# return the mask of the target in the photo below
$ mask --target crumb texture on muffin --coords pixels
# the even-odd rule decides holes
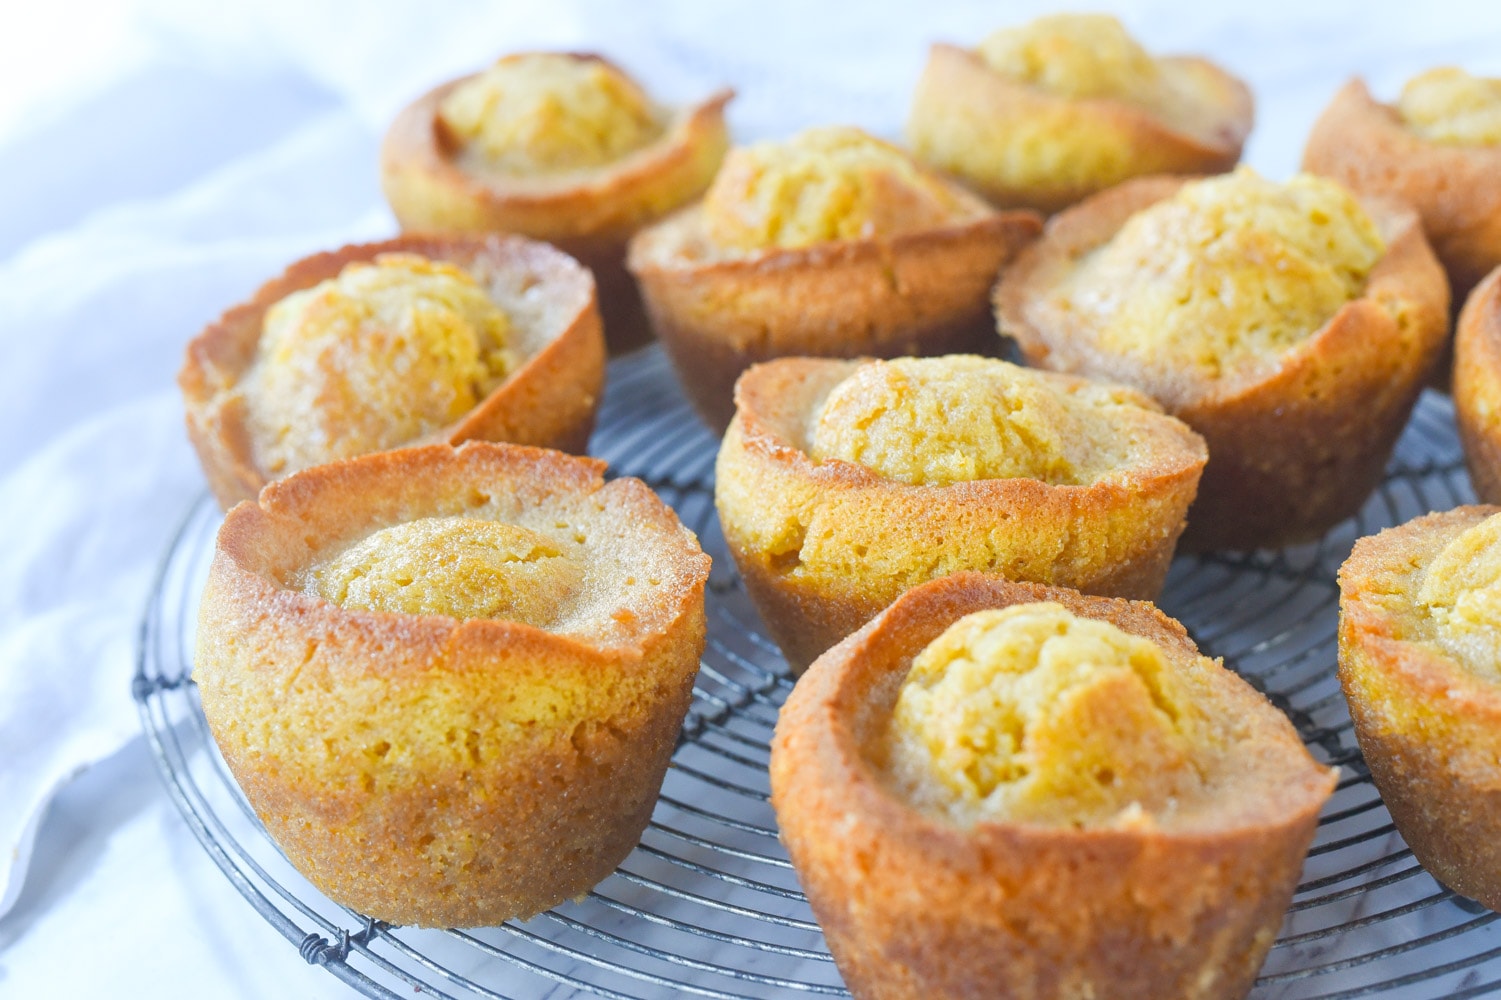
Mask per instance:
[[[346,265],[338,276],[287,296],[267,311],[256,357],[245,379],[249,432],[257,464],[273,476],[410,441],[459,419],[515,369],[519,359],[509,344],[512,327],[508,317],[473,276],[457,266],[407,253],[396,253]]]
[[[1387,557],[1375,572],[1361,568],[1371,579],[1359,578],[1358,596],[1362,604],[1376,608],[1389,618],[1389,638],[1422,646],[1481,682],[1501,682],[1501,515],[1482,507],[1469,507],[1415,521],[1389,537],[1403,539],[1412,550],[1401,558]]]
[[[1077,826],[1138,825],[1203,792],[1196,742],[1202,737],[1199,713],[1159,646],[1107,622],[1079,617],[1059,604],[1043,602],[977,612],[958,620],[917,655],[898,696],[889,731],[888,767],[903,795],[919,807],[967,826],[979,820],[1006,820]]]
[[[560,608],[581,589],[584,574],[580,545],[511,524],[466,516],[427,517],[384,528],[308,568],[300,581],[305,591],[346,608],[409,614],[437,614],[459,619],[500,618],[548,628],[558,620]]]
[[[1025,25],[999,29],[982,41],[976,50],[996,73],[1066,96],[1078,98],[1117,96],[1148,104],[1161,84],[1161,74],[1155,61],[1114,16],[1094,14],[1081,15],[1059,14],[1039,18]]]
[[[1440,67],[1420,74],[1405,85],[1396,104],[1398,114],[1407,127],[1429,141],[1445,144],[1467,146],[1501,146],[1501,78],[1476,77],[1456,67]]]
[[[879,361],[863,365],[832,389],[813,420],[808,453],[819,461],[835,458],[862,465],[886,477],[915,485],[942,485],[982,479],[1033,478],[1056,486],[1088,483],[1124,458],[1099,405],[1121,402],[1109,387],[1091,386],[1067,393],[1036,373],[1001,361],[970,356],[948,356],[940,358]]]
[[[1386,249],[1375,224],[1353,195],[1335,182],[1303,174],[1284,184],[1265,180],[1246,167],[1230,175],[1185,184],[1176,194],[1135,214],[1108,243],[1087,255],[1060,291],[1061,307],[1074,310],[1086,320],[1103,352],[1132,356],[1168,375],[1190,369],[1206,380],[1274,367],[1280,355],[1318,331],[1343,305],[1359,295],[1370,272]]]
[[[999,205],[1028,205],[1051,213],[1131,177],[1162,173],[1212,173],[1230,169],[1237,160],[1254,115],[1251,96],[1244,84],[1206,60],[1190,57],[1153,57],[1110,15],[1063,15],[1047,16],[993,33],[972,50],[935,44],[915,95],[906,131],[917,159],[963,177]]]
[[[1501,515],[1492,515],[1459,533],[1440,550],[1428,567],[1417,590],[1417,603],[1430,619],[1431,641],[1449,654],[1464,667],[1491,680],[1501,680]]]
[[[719,247],[747,251],[773,247],[797,248],[835,241],[877,237],[940,227],[974,211],[946,181],[922,169],[902,150],[852,127],[812,128],[784,141],[758,143],[732,150],[704,199],[705,235]]]
[[[438,113],[450,132],[462,145],[461,157],[467,167],[511,175],[545,175],[590,169],[611,163],[654,142],[664,133],[664,120],[647,95],[634,81],[604,61],[557,53],[530,53],[507,57],[453,89],[442,101]]]
[[[1175,73],[1146,51],[1114,16],[1099,14],[1061,14],[1041,17],[1025,25],[998,29],[977,46],[977,53],[991,70],[1006,78],[1069,99],[1111,98],[1134,104],[1189,132],[1205,128],[1205,105],[1189,84],[1193,81]]]

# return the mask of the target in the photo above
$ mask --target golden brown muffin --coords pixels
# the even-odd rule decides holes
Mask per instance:
[[[550,247],[512,236],[470,237],[407,237],[306,257],[206,328],[189,344],[178,380],[185,398],[188,431],[214,493],[225,508],[254,496],[268,481],[322,462],[424,441],[496,440],[584,451],[604,384],[605,352],[592,279],[582,266]]]
[[[1378,103],[1361,80],[1355,78],[1341,89],[1314,125],[1304,152],[1303,169],[1339,180],[1358,193],[1396,197],[1415,208],[1421,216],[1426,234],[1449,276],[1457,305],[1490,269],[1501,264],[1501,81],[1475,78],[1457,69],[1433,69],[1409,82],[1395,106]]]
[[[1270,547],[1313,538],[1357,509],[1376,482],[1444,341],[1449,298],[1444,276],[1411,209],[1377,199],[1356,200],[1332,182],[1305,176],[1277,185],[1244,170],[1204,181],[1144,177],[1093,197],[1052,219],[1043,238],[1022,254],[995,289],[996,312],[1002,336],[1014,338],[1029,364],[1123,382],[1148,393],[1205,437],[1211,455],[1182,543],[1196,549]]]
[[[696,105],[677,109],[660,107],[622,70],[595,54],[523,53],[505,57],[489,70],[446,83],[402,110],[389,129],[381,153],[382,185],[403,229],[446,232],[514,232],[554,243],[595,271],[610,349],[620,351],[648,342],[650,332],[634,282],[624,268],[625,246],[632,233],[703,194],[729,146],[723,110],[733,94],[725,89]]]
[[[1230,169],[1238,160],[1254,116],[1252,96],[1243,83],[1205,59],[1180,57],[1152,58],[1110,15],[1062,15],[1044,16],[1024,26],[997,30],[973,51],[936,43],[917,88],[906,134],[918,159],[963,178],[996,204],[1053,212],[1132,177],[1162,173],[1213,173]]]
[[[767,627],[796,672],[916,584],[960,570],[981,570],[1113,596],[1150,598],[1160,590],[1207,455],[1201,438],[1134,391],[1022,368],[992,359],[960,356],[887,362],[785,359],[750,368],[736,386],[737,412],[717,456],[715,498],[725,539]]]
[[[1501,503],[1501,266],[1472,292],[1461,313],[1455,339],[1455,363],[1453,373],[1453,389],[1456,421],[1472,484],[1479,499],[1486,503]]]
[[[920,167],[897,148],[851,128],[812,129],[781,143],[763,143],[732,151],[702,203],[641,232],[631,243],[628,266],[638,277],[651,319],[695,408],[710,426],[722,432],[733,414],[733,386],[740,373],[754,363],[791,355],[834,357],[932,355],[986,349],[984,293],[1019,247],[1040,232],[1040,218],[1029,212],[997,213],[956,185]]]
[[[911,998],[1238,998],[1245,994],[1277,932],[1336,773],[1313,762],[1288,721],[1241,679],[1200,654],[1181,626],[1148,605],[966,572],[915,589],[819,659],[799,682],[779,716],[771,757],[772,798],[784,842],[845,982],[860,1000]]]
[[[384,921],[427,926],[480,926],[526,917],[589,890],[632,850],[649,818],[690,697],[704,638],[703,589],[709,561],[669,508],[636,479],[602,480],[603,462],[537,449],[471,442],[384,452],[309,470],[274,484],[230,513],[221,531],[200,611],[194,671],[209,724],[228,765],[267,829],[299,871],[333,900]]]
[[[1339,675],[1364,758],[1398,829],[1421,864],[1443,884],[1498,911],[1501,906],[1501,662],[1501,506],[1470,506],[1428,515],[1359,540],[1340,571]]]

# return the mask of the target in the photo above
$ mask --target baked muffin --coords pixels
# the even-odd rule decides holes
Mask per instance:
[[[397,925],[478,926],[525,917],[584,893],[629,854],[649,819],[690,698],[704,637],[703,589],[710,561],[668,507],[634,478],[603,482],[604,463],[526,447],[472,442],[384,452],[309,470],[272,485],[228,515],[219,537],[200,611],[194,672],[213,737],[251,805],[294,866],[332,900]]]
[[[1182,543],[1197,549],[1271,547],[1309,539],[1356,511],[1376,482],[1445,339],[1449,292],[1413,211],[1379,199],[1358,200],[1331,181],[1304,175],[1279,185],[1244,169],[1211,179],[1142,178],[1101,193],[1052,219],[1044,236],[1003,277],[994,296],[1000,329],[1033,365],[1122,382],[1146,392],[1205,437],[1211,455]]]
[[[1362,81],[1355,78],[1341,89],[1314,125],[1304,153],[1303,166],[1307,171],[1335,178],[1360,194],[1388,195],[1406,202],[1419,212],[1426,234],[1450,278],[1457,305],[1490,269],[1501,264],[1501,79],[1477,78],[1453,67],[1425,72],[1407,83],[1395,105],[1378,104]]]
[[[598,55],[532,52],[506,56],[486,71],[440,85],[401,112],[390,127],[381,152],[381,185],[403,229],[446,232],[510,231],[554,243],[593,269],[612,351],[645,344],[650,335],[635,285],[624,269],[625,244],[633,232],[703,194],[729,145],[723,110],[733,93],[723,90],[696,105],[676,109],[659,106],[623,71]]]
[[[903,151],[850,127],[808,130],[786,141],[761,143],[732,151],[701,203],[641,232],[631,243],[628,265],[637,276],[652,320],[694,406],[709,425],[722,432],[733,414],[732,389],[739,374],[753,363],[791,355],[834,357],[932,355],[992,348],[986,331],[985,295],[1000,268],[1041,229],[1035,213],[998,213],[955,184],[918,166]]]
[[[1472,484],[1479,499],[1487,503],[1501,503],[1501,266],[1471,293],[1461,314],[1456,333],[1453,390],[1456,421]]]
[[[1497,911],[1501,906],[1501,662],[1501,506],[1470,506],[1424,516],[1358,541],[1340,572],[1339,675],[1364,758],[1398,829],[1420,863],[1444,885]]]
[[[1155,597],[1162,585],[1207,455],[1201,438],[1132,391],[970,356],[888,361],[784,359],[751,368],[736,385],[737,412],[718,455],[715,493],[724,537],[766,626],[796,672],[914,585],[960,570],[982,570],[1114,596]]]
[[[215,495],[225,508],[254,496],[266,482],[323,462],[423,441],[499,440],[583,452],[604,385],[605,354],[593,283],[587,271],[552,247],[511,236],[470,237],[408,237],[306,257],[206,328],[189,345],[178,380],[185,398],[188,431]]]
[[[906,132],[917,159],[963,178],[996,204],[1053,212],[1129,178],[1157,173],[1214,173],[1234,167],[1253,122],[1253,100],[1245,84],[1212,63],[1193,57],[1152,58],[1112,16],[1064,14],[1041,17],[1027,25],[997,30],[972,51],[945,44],[935,44],[917,88]]]
[[[799,682],[779,715],[771,756],[772,800],[785,844],[839,969],[856,998],[1238,998],[1245,995],[1278,929],[1336,773],[1313,762],[1286,719],[1237,676],[1200,654],[1181,626],[1145,603],[1101,598],[977,574],[959,574],[915,589],[819,659]]]

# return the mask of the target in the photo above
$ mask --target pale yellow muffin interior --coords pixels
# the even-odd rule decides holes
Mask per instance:
[[[1061,14],[1041,17],[1025,25],[1002,28],[992,33],[977,46],[977,52],[991,70],[1009,79],[1069,98],[1113,97],[1148,106],[1159,100],[1164,81],[1156,60],[1132,37],[1115,17],[1101,14]]]
[[[451,134],[461,143],[464,165],[507,175],[550,175],[590,169],[609,164],[656,141],[665,131],[663,116],[642,89],[628,77],[602,61],[563,54],[539,53],[510,56],[453,89],[443,100],[438,113]]]
[[[497,520],[460,516],[427,517],[378,530],[332,558],[309,567],[302,581],[305,591],[349,609],[420,615],[445,615],[459,619],[492,618],[520,621],[546,629],[557,621],[561,610],[580,592],[585,572],[576,552],[556,538]]]
[[[991,70],[1010,81],[1031,86],[1068,100],[1115,99],[1140,107],[1172,125],[1192,133],[1203,129],[1211,109],[1198,96],[1191,78],[1153,58],[1113,16],[1101,14],[1060,14],[1041,17],[1027,24],[997,30],[980,43],[976,52]]]
[[[1450,145],[1491,146],[1501,144],[1501,78],[1477,77],[1455,67],[1441,67],[1420,74],[1405,85],[1396,106],[1398,113],[1408,128],[1430,141]]]
[[[1244,166],[1231,174],[1185,184],[1175,195],[1134,214],[1110,241],[1084,257],[1057,293],[1057,306],[1080,316],[1100,351],[1129,357],[1147,368],[1212,380],[1272,366],[1286,352],[1320,329],[1341,307],[1361,293],[1368,275],[1386,249],[1381,234],[1354,196],[1333,181],[1302,174],[1285,183],[1271,182]]]
[[[1490,516],[1452,538],[1430,563],[1417,590],[1416,603],[1429,619],[1427,640],[1453,656],[1464,667],[1491,680],[1501,680],[1501,514]]]
[[[943,485],[979,479],[1032,478],[1054,485],[1086,484],[1126,460],[1108,408],[1127,402],[1116,389],[1093,385],[1069,391],[1038,373],[1002,361],[971,356],[870,361],[835,386],[811,418],[808,453],[817,460],[839,459],[864,466],[885,477],[916,485]]]
[[[918,807],[962,825],[999,820],[1082,827],[1149,825],[1170,817],[1181,805],[1203,796],[1205,744],[1213,739],[1193,696],[1160,646],[1108,623],[1077,616],[1057,603],[1044,602],[976,612],[958,620],[917,655],[897,698],[887,737],[886,766],[899,791]]]
[[[948,182],[919,166],[902,150],[852,127],[827,127],[807,130],[785,141],[757,143],[731,151],[707,193],[703,205],[705,231],[710,241],[722,248],[749,251],[775,247],[798,248],[832,241],[891,236],[899,233],[941,227],[975,211]]]
[[[336,277],[285,297],[267,311],[255,358],[242,383],[252,450],[257,466],[275,477],[317,464],[407,443],[457,420],[487,396],[519,364],[509,317],[471,274],[456,266],[405,253],[380,255],[372,262],[351,263]]]

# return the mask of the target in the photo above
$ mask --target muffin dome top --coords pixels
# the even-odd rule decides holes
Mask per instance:
[[[900,233],[936,228],[976,215],[976,206],[942,178],[922,168],[902,150],[852,127],[812,128],[784,141],[757,143],[732,150],[704,199],[704,221],[707,238],[721,247],[749,251],[773,247],[796,248],[840,240],[888,237]]]
[[[1501,645],[1496,641],[1501,628],[1501,514],[1493,514],[1461,531],[1442,547],[1425,570],[1416,593],[1416,604],[1427,620],[1418,624],[1419,634],[1455,658],[1463,667],[1485,678],[1501,681]]]
[[[663,117],[642,89],[621,71],[601,60],[560,53],[525,53],[502,58],[492,67],[455,87],[441,102],[438,116],[462,148],[461,159],[466,168],[509,175],[548,175],[588,169],[611,163],[657,140],[665,129]]]
[[[286,296],[267,311],[256,357],[245,378],[249,434],[257,463],[273,476],[410,441],[459,419],[485,397],[518,365],[517,354],[511,347],[511,320],[469,271],[412,253],[393,253],[346,265],[337,276]]]
[[[1107,243],[1087,255],[1057,293],[1061,304],[1080,313],[1094,333],[1095,347],[1105,353],[1129,356],[1168,378],[1186,371],[1210,380],[1273,367],[1280,355],[1320,329],[1346,303],[1359,295],[1370,272],[1386,249],[1374,222],[1351,193],[1334,182],[1303,174],[1286,183],[1269,182],[1245,167],[1232,174],[1185,184],[1174,195],[1137,212]]]
[[[1409,81],[1405,86],[1396,105],[1397,112],[1407,127],[1424,138],[1436,143],[1464,146],[1501,146],[1501,79],[1477,77],[1455,67],[1443,67],[1427,71]]]
[[[1002,77],[1069,100],[1112,99],[1132,104],[1191,134],[1212,129],[1213,106],[1197,94],[1197,78],[1172,62],[1163,63],[1146,51],[1114,16],[1098,14],[1061,14],[1042,17],[1023,25],[999,29],[984,39],[975,50],[988,68]]]
[[[380,529],[341,552],[308,568],[299,578],[304,590],[346,608],[407,614],[439,614],[459,619],[502,618],[547,628],[582,587],[586,569],[577,550],[582,546],[503,522],[465,516],[428,517]]]
[[[977,50],[991,69],[1020,82],[1024,82],[1064,96],[1079,98],[1114,96],[1149,104],[1160,86],[1162,74],[1154,58],[1134,40],[1116,18],[1108,15],[1061,14],[1039,18],[1025,25],[998,29],[980,43]]]
[[[1131,823],[1147,815],[1167,814],[1202,794],[1210,756],[1201,745],[1209,734],[1199,705],[1159,645],[1108,622],[1079,617],[1058,603],[1041,602],[972,613],[957,621],[916,655],[896,702],[889,733],[889,767],[909,800],[964,825],[983,818],[1085,826]]]
[[[875,361],[860,366],[832,388],[812,417],[808,453],[817,460],[836,458],[859,464],[886,477],[915,485],[942,485],[982,479],[1032,478],[1054,485],[1084,485],[1126,462],[1123,440],[1113,427],[1122,405],[1141,405],[1141,397],[1112,386],[1070,383],[1002,361],[971,356],[949,356],[937,358]]]

